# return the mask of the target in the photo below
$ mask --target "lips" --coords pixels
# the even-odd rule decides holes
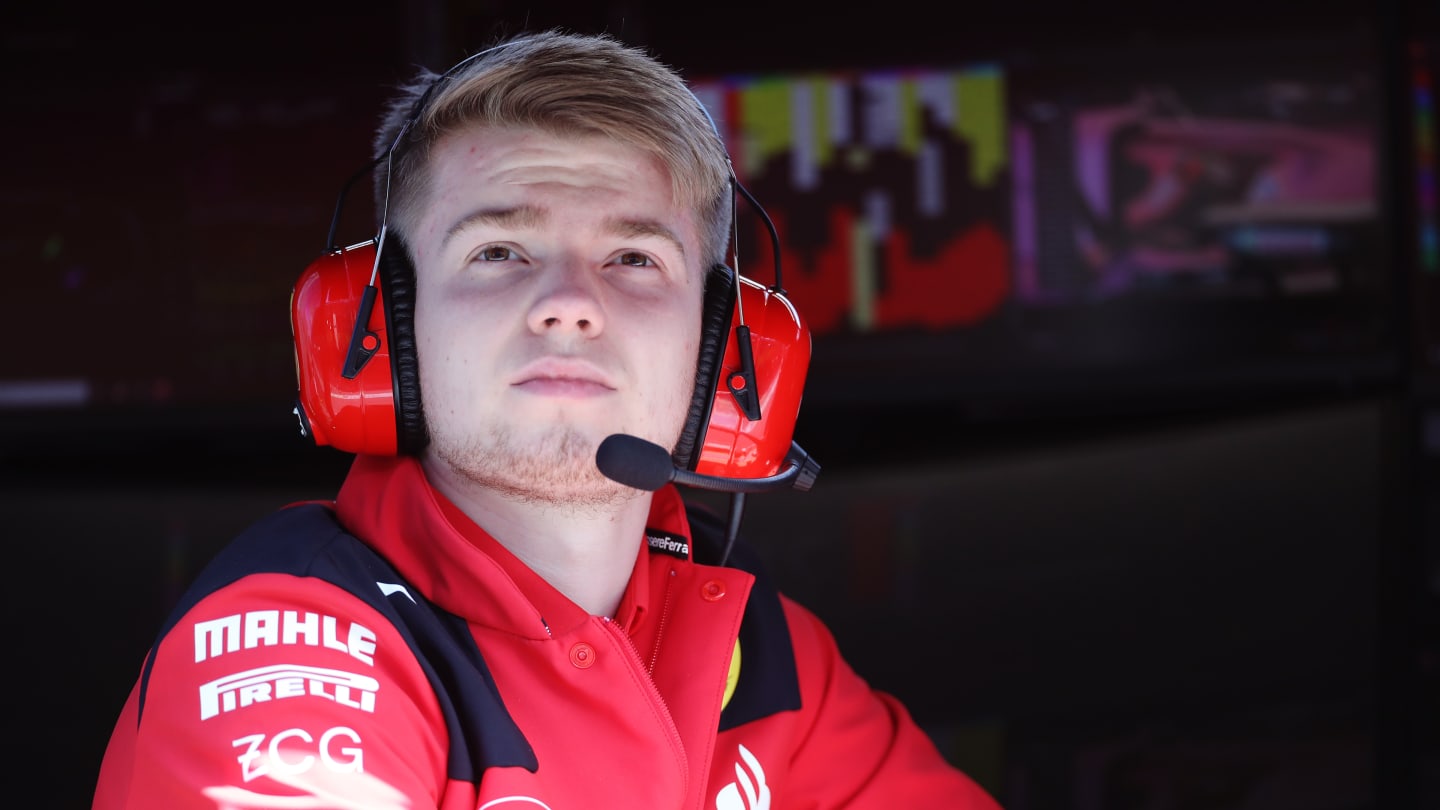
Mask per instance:
[[[580,397],[599,396],[616,390],[614,382],[605,372],[589,362],[573,358],[547,357],[525,366],[513,379],[512,386],[527,393],[552,396]]]

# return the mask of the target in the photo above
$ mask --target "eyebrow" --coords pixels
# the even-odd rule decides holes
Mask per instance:
[[[683,258],[686,253],[684,246],[680,238],[675,232],[656,220],[648,219],[610,218],[604,222],[603,229],[607,233],[625,238],[648,237],[657,237],[671,243]]]
[[[441,243],[442,248],[456,235],[470,228],[482,225],[519,229],[539,229],[549,220],[549,212],[543,207],[531,205],[521,205],[507,208],[485,208],[474,211],[460,218],[446,230]],[[653,237],[662,239],[672,244],[682,257],[687,255],[682,240],[675,232],[657,220],[617,217],[605,219],[602,225],[602,232],[624,238]]]
[[[446,230],[441,243],[442,248],[457,234],[467,229],[480,225],[489,225],[508,228],[523,229],[537,229],[548,220],[548,211],[540,207],[531,205],[521,205],[507,208],[487,208],[474,211],[464,216],[455,222]]]

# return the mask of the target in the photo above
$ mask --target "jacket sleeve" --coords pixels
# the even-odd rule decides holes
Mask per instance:
[[[889,810],[893,808],[946,808],[950,810],[999,810],[1000,806],[978,783],[948,762],[896,697],[871,687],[843,659],[831,632],[816,615],[789,599],[782,597],[796,658],[805,721],[809,724],[802,744],[794,755],[786,793],[799,799],[801,804],[784,804],[784,810],[843,808],[850,810]]]
[[[217,808],[434,808],[440,803],[446,780],[446,730],[436,697],[417,661],[393,626],[372,607],[335,585],[308,577],[265,573],[249,575],[197,602],[150,651],[147,675],[138,682],[113,732],[96,787],[93,810]]]

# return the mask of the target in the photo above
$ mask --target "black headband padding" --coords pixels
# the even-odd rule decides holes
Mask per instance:
[[[672,455],[677,466],[692,471],[699,459],[698,446],[705,434],[713,407],[729,333],[735,301],[736,287],[733,271],[722,263],[712,267],[706,279],[702,312],[700,348],[697,361],[695,387],[683,429]]]
[[[384,296],[387,329],[390,341],[390,362],[392,370],[397,436],[397,452],[402,455],[417,455],[425,449],[429,441],[423,413],[417,351],[414,330],[415,300],[415,274],[406,246],[399,237],[392,233],[387,235],[379,260]]]

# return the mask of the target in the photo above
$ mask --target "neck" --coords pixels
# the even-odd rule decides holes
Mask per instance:
[[[560,592],[592,615],[613,616],[630,579],[648,518],[652,493],[636,490],[635,497],[603,506],[571,506],[520,500],[457,478],[425,465],[430,483],[487,533]]]

